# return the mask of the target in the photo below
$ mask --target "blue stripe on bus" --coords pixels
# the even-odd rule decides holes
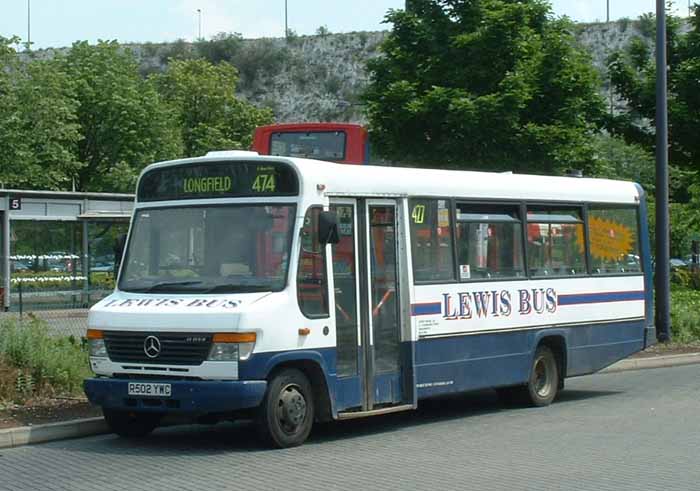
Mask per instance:
[[[645,300],[645,294],[643,290],[638,291],[601,292],[594,293],[574,294],[558,295],[558,306],[569,305],[615,302]]]
[[[427,315],[442,314],[442,306],[441,302],[433,302],[431,303],[419,303],[411,305],[411,315],[414,316]]]

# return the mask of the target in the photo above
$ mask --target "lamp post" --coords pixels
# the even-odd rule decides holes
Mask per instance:
[[[201,40],[202,38],[202,13],[201,9],[197,9],[198,17],[198,40]]]
[[[288,24],[288,0],[285,0],[284,4],[285,6],[284,14],[285,16],[285,40],[288,40],[288,35],[289,31]]]
[[[28,52],[31,48],[31,0],[27,0],[27,39],[26,48]]]
[[[662,342],[670,340],[670,245],[668,191],[668,126],[667,103],[667,68],[665,0],[656,0],[657,29],[656,46],[656,198],[656,269],[655,273],[656,287],[656,327],[657,339]]]
[[[612,117],[615,106],[613,95],[612,78],[610,78],[610,117]],[[610,0],[606,0],[605,5],[606,6],[605,13],[605,22],[609,24],[610,22]]]

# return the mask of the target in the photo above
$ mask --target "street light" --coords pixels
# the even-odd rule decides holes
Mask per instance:
[[[201,40],[202,38],[202,13],[201,9],[197,9],[198,17],[198,40]]]
[[[31,48],[31,10],[30,6],[31,0],[27,0],[27,39],[26,48],[28,52]]]
[[[284,2],[285,8],[285,40],[289,39],[288,38],[288,31],[289,33],[288,24],[288,4],[287,0],[285,0],[285,4]]]
[[[656,46],[656,192],[656,270],[655,275],[656,285],[656,319],[657,339],[662,342],[670,341],[670,253],[668,169],[668,124],[667,101],[667,70],[665,0],[656,0],[657,29]]]

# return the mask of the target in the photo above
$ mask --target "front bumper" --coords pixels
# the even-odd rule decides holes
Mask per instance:
[[[213,381],[195,380],[189,381],[175,380],[91,378],[84,381],[84,390],[90,402],[108,409],[114,409],[174,413],[188,413],[201,414],[225,412],[256,407],[262,402],[267,386],[267,381]],[[162,383],[171,384],[171,396],[166,398],[128,395],[128,383],[152,383]]]

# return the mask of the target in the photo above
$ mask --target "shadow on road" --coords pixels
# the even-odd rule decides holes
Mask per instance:
[[[493,390],[484,390],[461,395],[437,398],[421,401],[418,410],[354,420],[340,421],[316,425],[307,445],[313,445],[340,440],[352,439],[398,431],[405,428],[433,424],[462,419],[466,422],[473,417],[501,412],[532,411],[541,410],[534,408],[521,408],[504,405]],[[141,453],[151,455],[185,453],[201,455],[213,455],[228,452],[257,452],[266,451],[258,441],[255,427],[250,421],[223,423],[214,426],[194,425],[184,425],[158,429],[151,435],[143,439],[135,440],[122,439],[113,435],[93,440],[76,450],[107,454],[127,453],[132,455]],[[614,395],[618,391],[564,390],[555,403],[566,403]]]

